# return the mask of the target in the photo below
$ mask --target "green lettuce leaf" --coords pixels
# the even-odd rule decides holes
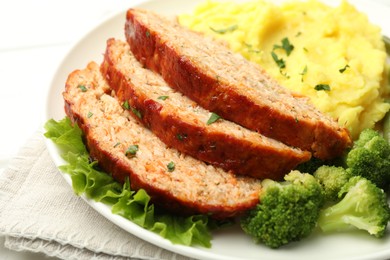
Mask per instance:
[[[76,154],[87,154],[86,148],[82,140],[82,132],[80,128],[79,128],[77,124],[73,127],[69,118],[65,117],[64,119],[58,122],[52,119],[48,120],[45,125],[46,133],[44,133],[45,137],[51,139],[59,148],[65,152],[72,152]]]
[[[66,117],[59,121],[51,119],[46,122],[45,127],[46,131],[44,135],[55,143],[61,151],[61,156],[68,163],[59,167],[61,171],[70,175],[75,193],[79,195],[84,194],[90,199],[110,205],[113,214],[117,214],[148,230],[152,231],[169,240],[173,243],[191,246],[197,245],[209,248],[211,245],[211,235],[209,224],[214,225],[214,221],[210,222],[207,216],[201,215],[196,215],[188,217],[183,217],[165,213],[156,212],[153,204],[150,203],[150,197],[145,190],[131,191],[129,179],[123,185],[117,182],[108,174],[99,169],[97,161],[91,161],[87,150],[83,142],[83,133],[76,123],[73,127],[70,118]]]

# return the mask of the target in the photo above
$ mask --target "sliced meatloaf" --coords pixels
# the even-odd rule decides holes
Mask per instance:
[[[259,178],[280,179],[299,164],[310,159],[311,153],[293,148],[249,130],[229,121],[221,120],[207,124],[210,117],[210,112],[202,108],[185,96],[169,87],[162,77],[154,72],[143,67],[132,54],[127,43],[119,40],[109,39],[104,59],[100,69],[122,105],[155,134],[167,145],[201,160],[234,172]]]
[[[148,129],[130,115],[130,112],[122,108],[117,100],[110,95],[111,91],[100,72],[98,63],[90,63],[85,70],[76,70],[69,75],[63,95],[65,102],[65,111],[74,123],[78,124],[85,135],[86,144],[92,158],[98,160],[100,167],[111,174],[118,182],[123,182],[128,177],[134,190],[144,188],[151,197],[153,202],[175,212],[191,214],[196,213],[209,214],[217,218],[231,217],[254,206],[258,201],[258,195],[261,188],[260,181],[249,177],[241,177],[213,166],[208,165],[168,147]]]
[[[176,22],[149,11],[140,9],[128,9],[125,27],[125,34],[132,51],[137,59],[147,67],[160,73],[168,84],[186,95],[205,108],[216,113],[224,118],[295,147],[310,151],[317,157],[323,159],[329,159],[342,154],[346,147],[350,146],[351,141],[348,131],[344,128],[340,127],[336,121],[318,111],[307,99],[293,94],[288,90],[269,77],[265,71],[257,65],[248,61],[240,55],[232,53],[226,46],[210,38],[182,27]]]

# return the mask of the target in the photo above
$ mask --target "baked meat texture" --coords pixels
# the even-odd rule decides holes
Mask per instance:
[[[260,182],[256,179],[248,177],[237,176],[221,169],[201,162],[174,149],[169,148],[156,136],[130,115],[129,111],[122,108],[117,100],[110,95],[111,91],[100,72],[98,64],[92,62],[83,70],[77,70],[71,73],[67,79],[65,92],[63,93],[66,114],[82,129],[91,157],[98,160],[100,167],[111,174],[117,181],[122,182],[129,178],[131,186],[134,190],[145,189],[153,202],[175,212],[185,214],[192,214],[196,213],[209,214],[216,218],[232,217],[256,205],[261,187]],[[83,86],[87,89],[82,88],[78,86]]]
[[[133,116],[140,121],[169,146],[198,159],[237,173],[258,178],[267,178],[279,180],[299,164],[310,159],[311,154],[288,146],[242,127],[232,122],[220,119],[212,123],[207,123],[212,113],[200,107],[190,99],[169,87],[162,77],[154,72],[143,67],[132,54],[127,43],[119,40],[108,39],[104,61],[101,66],[101,70],[107,81],[124,108],[132,112]]]
[[[340,127],[336,121],[320,112],[303,97],[294,94],[269,77],[265,71],[256,64],[250,62],[240,55],[233,53],[223,44],[205,36],[181,26],[175,21],[161,16],[150,11],[139,9],[128,9],[125,27],[126,38],[136,58],[145,66],[160,73],[168,84],[186,95],[203,107],[227,119],[267,136],[281,141],[292,146],[311,151],[315,157],[322,159],[330,159],[340,155],[351,145],[351,139],[348,131],[344,128]]]

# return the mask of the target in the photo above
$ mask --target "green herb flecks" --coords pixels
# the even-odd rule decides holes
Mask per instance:
[[[148,31],[147,30],[145,34],[148,39],[150,36],[150,32]]]
[[[85,85],[79,85],[78,87],[82,92],[86,92],[88,90]]]
[[[341,69],[339,69],[340,74],[341,73],[344,73],[345,72],[348,67],[349,69],[349,65],[348,64],[346,65]]]
[[[123,102],[122,107],[127,110],[131,109],[130,108],[130,106],[128,100],[127,100]]]
[[[169,172],[173,172],[175,169],[175,163],[172,161],[167,164],[167,168]]]
[[[183,141],[187,138],[187,134],[180,134],[180,133],[176,135],[177,139],[181,141]]]
[[[280,74],[284,76],[285,78],[289,79],[290,77],[286,72],[281,69],[280,70]]]
[[[279,70],[281,74],[282,75],[287,78],[290,78],[288,74],[282,69],[286,68],[286,64],[284,60],[281,57],[280,60],[276,53],[272,51],[271,54],[273,59],[279,68]]]
[[[254,49],[252,44],[250,44],[243,42],[244,45],[248,48],[248,52],[253,53],[262,53],[263,51],[258,49]]]
[[[273,59],[279,68],[280,69],[282,69],[286,67],[285,61],[281,58],[279,60],[279,58],[276,53],[272,51],[271,54]]]
[[[273,50],[277,49],[281,49],[285,50],[285,51],[288,57],[290,55],[294,48],[294,46],[290,43],[288,38],[283,38],[282,41],[282,45],[274,45]]]
[[[238,25],[236,24],[225,28],[217,29],[214,28],[210,26],[209,28],[214,32],[220,34],[224,34],[228,32],[232,32],[236,30],[238,27]]]
[[[303,82],[304,75],[308,74],[307,73],[307,71],[308,69],[306,64],[305,66],[301,73],[300,72],[301,78],[301,82]]]
[[[284,59],[283,58],[279,58],[277,54],[275,52],[276,49],[281,49],[285,51],[287,56],[289,56],[293,50],[294,48],[294,46],[292,45],[287,37],[286,37],[282,39],[282,45],[277,45],[276,43],[273,47],[273,50],[271,51],[271,55],[273,59],[279,68],[280,69],[280,73],[287,78],[290,78],[288,74],[284,71],[281,70],[285,68],[286,68],[286,63]]]
[[[221,118],[220,116],[215,113],[211,113],[211,114],[207,122],[207,125],[209,125],[213,123],[214,123]]]
[[[119,146],[119,145],[122,143],[118,142],[113,146],[115,148]]]
[[[327,84],[317,84],[314,88],[315,90],[320,91],[330,91],[331,89],[329,85]]]
[[[91,118],[93,115],[93,113],[89,111],[87,115],[87,118]]]
[[[131,108],[131,110],[138,118],[142,119],[142,115],[140,111],[135,108]]]
[[[127,156],[134,157],[138,151],[139,150],[139,146],[137,145],[130,145],[126,151],[125,150],[125,155]]]
[[[169,98],[169,96],[159,96],[158,99],[161,100],[165,101],[165,100]]]

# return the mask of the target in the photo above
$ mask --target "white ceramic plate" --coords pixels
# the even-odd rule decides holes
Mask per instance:
[[[273,250],[253,243],[250,238],[241,231],[238,226],[213,233],[212,248],[208,249],[175,245],[155,234],[146,230],[119,216],[112,214],[110,208],[105,205],[84,198],[89,204],[102,215],[125,230],[149,242],[166,249],[187,256],[202,259],[316,259],[390,259],[390,235],[383,239],[377,239],[361,233],[337,234],[328,235],[320,234],[314,234],[310,237],[298,243],[292,243],[277,250]],[[53,79],[47,99],[47,105],[46,118],[62,119],[65,115],[63,108],[62,92],[64,88],[64,84],[69,73],[76,69],[83,69],[89,61],[93,60],[99,63],[102,61],[107,39],[113,37],[124,39],[125,9],[99,24],[91,31],[76,43],[60,65]],[[131,6],[135,6],[150,9],[166,15],[172,15],[189,11],[200,1],[166,0],[144,1],[132,1]],[[381,26],[385,35],[390,35],[390,9],[385,6],[375,4],[366,0],[350,1],[361,10],[368,14],[372,22]],[[51,142],[47,141],[48,148],[57,166],[64,164],[56,148]],[[326,2],[332,5],[337,4],[337,0],[327,0]],[[69,176],[62,174],[70,185],[71,183]]]

